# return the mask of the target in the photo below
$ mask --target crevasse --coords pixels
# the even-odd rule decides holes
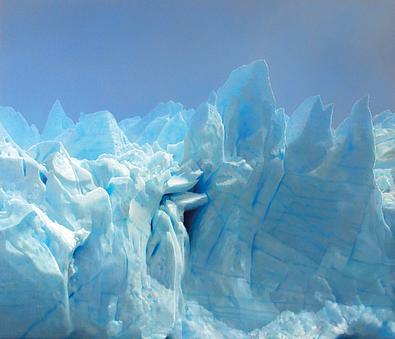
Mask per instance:
[[[387,338],[395,337],[395,187],[395,114],[388,110],[372,118],[366,97],[355,103],[349,116],[334,130],[331,125],[332,106],[323,104],[320,97],[307,98],[290,117],[277,104],[271,89],[267,67],[264,61],[257,61],[232,72],[226,83],[196,110],[184,109],[181,104],[170,102],[159,105],[147,115],[117,122],[111,113],[106,111],[82,115],[76,124],[67,116],[59,102],[55,103],[42,133],[27,123],[21,114],[8,107],[0,109],[0,337],[141,338],[332,338],[345,333]]]

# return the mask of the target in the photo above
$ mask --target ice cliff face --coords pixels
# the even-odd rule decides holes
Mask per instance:
[[[395,337],[395,241],[395,173],[395,114],[388,111],[376,116],[373,124],[366,97],[355,104],[349,117],[335,130],[331,127],[332,106],[324,105],[319,97],[308,98],[290,117],[277,105],[270,86],[266,63],[258,61],[233,71],[225,84],[195,111],[173,102],[161,104],[147,115],[117,122],[109,111],[82,115],[77,123],[68,118],[59,102],[55,102],[42,135],[12,108],[0,108],[0,337],[191,338],[272,338],[315,337],[333,338],[344,333],[358,333],[379,337]]]

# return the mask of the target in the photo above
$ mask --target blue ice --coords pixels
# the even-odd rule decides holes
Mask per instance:
[[[55,102],[42,133],[10,107],[0,107],[0,337],[49,338],[53,337],[140,338],[333,338],[343,334],[355,334],[381,338],[395,338],[395,114],[388,110],[372,118],[367,97],[354,103],[350,115],[336,129],[332,125],[332,105],[324,104],[319,96],[307,98],[290,116],[278,105],[272,91],[266,62],[259,60],[233,71],[225,84],[195,110],[174,102],[162,103],[146,116],[129,118],[119,122],[107,111],[84,114],[75,122],[67,116],[59,101]]]

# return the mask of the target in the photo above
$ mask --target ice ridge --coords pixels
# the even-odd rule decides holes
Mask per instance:
[[[395,338],[395,171],[395,114],[388,110],[372,118],[367,97],[356,101],[349,116],[336,128],[331,127],[333,106],[324,104],[319,96],[307,98],[291,116],[277,105],[271,86],[266,62],[259,60],[233,71],[224,85],[194,111],[172,101],[158,105],[150,114],[117,122],[109,111],[83,114],[76,123],[67,116],[59,101],[55,102],[42,133],[28,124],[21,114],[8,107],[0,107],[0,337],[45,338],[60,337],[87,338],[335,338],[344,334],[388,338]]]

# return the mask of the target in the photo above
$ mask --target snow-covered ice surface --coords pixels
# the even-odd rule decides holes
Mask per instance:
[[[332,106],[323,104],[319,97],[308,97],[290,117],[278,106],[272,93],[266,63],[257,61],[232,72],[227,82],[196,110],[188,110],[178,103],[170,102],[158,105],[150,114],[117,122],[111,113],[106,111],[82,115],[77,123],[66,116],[60,103],[55,103],[42,133],[27,123],[21,114],[8,107],[0,107],[0,337],[141,338],[334,338],[345,333],[374,338],[395,338],[395,120],[395,114],[389,111],[371,117],[367,97],[358,101],[349,116],[335,130],[331,126]]]

